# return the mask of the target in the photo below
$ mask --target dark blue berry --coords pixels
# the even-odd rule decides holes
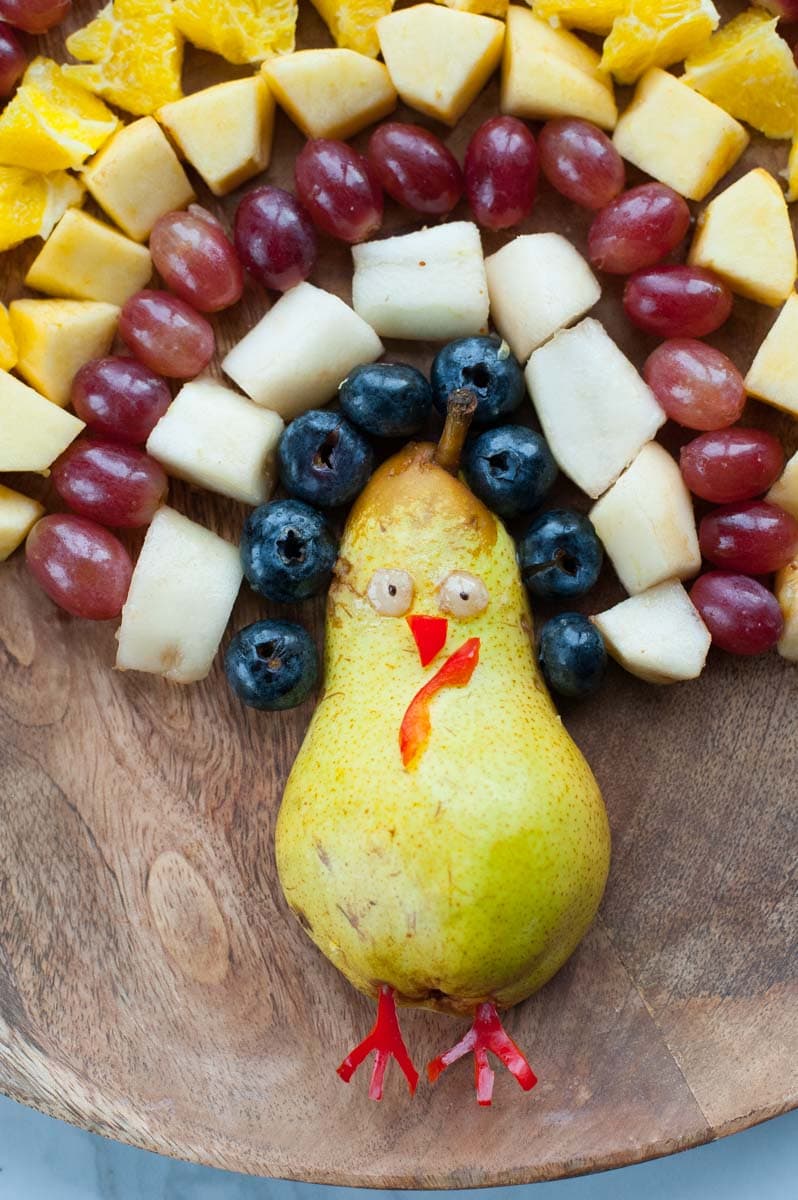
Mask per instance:
[[[485,431],[467,444],[462,463],[463,473],[470,488],[487,506],[502,517],[510,518],[535,510],[552,486],[557,476],[557,466],[546,442],[540,434],[523,426],[508,425]]]
[[[301,625],[281,620],[263,620],[245,627],[234,636],[225,653],[225,669],[231,689],[247,705],[260,710],[280,710],[295,707],[306,699],[316,685],[319,671],[316,647],[308,632]]]
[[[533,520],[518,546],[518,557],[523,581],[532,595],[542,598],[561,598],[581,596],[590,590],[597,581],[603,561],[603,548],[593,527],[588,518],[572,510],[554,509],[545,512]]]
[[[281,438],[278,451],[281,482],[288,493],[306,502],[323,508],[334,507],[348,503],[363,489],[373,469],[373,452],[368,442],[340,413],[323,410],[311,410],[300,416],[287,427]]]
[[[578,698],[593,694],[601,684],[607,664],[607,654],[601,633],[587,618],[577,613],[564,613],[556,616],[544,624],[540,637],[539,658],[544,676],[552,690],[566,697]]]
[[[465,388],[475,392],[478,404],[473,420],[474,427],[482,427],[494,424],[518,408],[525,395],[525,384],[522,368],[505,343],[495,336],[474,336],[452,342],[442,348],[433,361],[431,372],[433,400],[437,409],[445,416],[448,395],[456,389]]]
[[[253,589],[270,600],[285,603],[302,601],[327,589],[337,556],[337,541],[321,513],[302,502],[288,499],[276,501],[259,507],[250,514],[245,523],[240,544],[241,558],[245,576]]]
[[[372,436],[390,438],[411,436],[423,427],[428,420],[432,404],[432,395],[430,384],[418,369],[407,364],[375,363],[356,367],[339,387],[339,400],[342,411],[350,421]]]

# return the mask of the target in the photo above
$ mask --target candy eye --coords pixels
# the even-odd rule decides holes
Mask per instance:
[[[489,596],[486,586],[480,578],[464,571],[455,571],[450,574],[440,586],[438,594],[439,606],[442,611],[459,618],[468,618],[476,616],[485,611],[489,602]]]
[[[374,573],[368,585],[367,594],[368,599],[375,611],[381,615],[396,617],[400,617],[406,614],[412,605],[414,594],[414,584],[412,578],[406,571],[398,569],[378,569]]]

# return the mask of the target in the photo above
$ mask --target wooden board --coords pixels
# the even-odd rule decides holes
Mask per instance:
[[[35,590],[19,556],[0,570],[0,1087],[18,1099],[88,1128],[165,1153],[248,1172],[375,1187],[468,1186],[531,1181],[616,1166],[707,1141],[788,1109],[798,1098],[798,989],[796,985],[795,799],[798,675],[775,655],[749,662],[714,654],[702,681],[668,690],[647,686],[613,668],[599,697],[563,714],[603,784],[614,835],[614,863],[600,919],[576,955],[544,991],[509,1014],[508,1027],[529,1053],[542,1083],[526,1097],[508,1076],[498,1077],[494,1109],[478,1110],[465,1063],[411,1101],[394,1073],[381,1106],[368,1102],[364,1077],[346,1088],[334,1075],[335,1064],[371,1024],[372,1009],[316,951],[286,909],[274,874],[272,836],[281,789],[312,708],[270,716],[245,711],[231,698],[218,665],[207,682],[182,690],[146,676],[113,673],[114,628],[70,620]],[[741,301],[717,341],[744,369],[773,316],[772,311]],[[407,1037],[419,1062],[448,1046],[462,1026],[450,1018],[416,1011],[403,1015]],[[174,487],[173,501],[190,515],[235,538],[245,510],[205,494]],[[527,230],[563,230],[583,247],[588,218],[544,188]],[[639,365],[654,343],[631,332],[619,308],[620,287],[610,284],[598,314]],[[266,295],[251,287],[238,311],[216,321],[220,348],[227,348],[267,307]],[[348,297],[350,269],[347,249],[326,244],[314,280]],[[281,117],[269,179],[289,186],[300,135]],[[476,124],[498,106],[495,81],[448,140],[459,154]],[[19,294],[22,271],[37,249],[31,244],[0,260],[4,297]],[[796,449],[796,425],[752,404],[749,420],[779,431],[790,451]],[[192,53],[187,64],[190,88],[220,76],[218,62]],[[736,173],[757,160],[781,169],[788,148],[758,143]],[[236,629],[268,610],[245,591],[233,616]],[[397,357],[428,364],[432,349],[403,343],[389,348]],[[305,44],[327,44],[313,10],[302,15]],[[620,593],[610,574],[584,608],[597,608]],[[294,614],[322,636],[321,601]],[[391,207],[388,228],[411,228],[407,215]],[[99,6],[77,2],[73,25]],[[587,504],[563,487],[559,497]]]

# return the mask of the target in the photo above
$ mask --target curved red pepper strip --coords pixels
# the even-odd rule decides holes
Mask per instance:
[[[448,629],[448,621],[445,617],[418,615],[411,615],[406,618],[418,649],[421,665],[425,667],[431,662],[443,648],[446,641]]]
[[[479,660],[480,638],[471,638],[449,657],[434,676],[420,689],[408,706],[400,728],[399,740],[403,764],[407,770],[415,765],[425,749],[431,733],[430,705],[434,695],[448,687],[463,687],[469,682]]]
[[[394,1057],[406,1078],[411,1096],[415,1093],[419,1077],[406,1048],[399,1026],[393,989],[386,985],[381,985],[378,1001],[377,1016],[372,1030],[344,1060],[337,1069],[337,1074],[348,1083],[356,1070],[369,1054],[374,1050],[375,1058],[369,1090],[369,1099],[382,1100],[384,1076],[390,1057]]]
[[[478,1005],[473,1025],[462,1039],[453,1048],[431,1061],[426,1068],[430,1082],[434,1082],[446,1068],[469,1052],[474,1054],[476,1095],[480,1106],[491,1106],[494,1075],[488,1061],[487,1052],[491,1051],[514,1076],[523,1090],[529,1091],[537,1084],[537,1079],[522,1052],[503,1028],[494,1003],[486,1002]]]

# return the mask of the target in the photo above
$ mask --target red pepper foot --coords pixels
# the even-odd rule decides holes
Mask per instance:
[[[503,1028],[494,1003],[486,1001],[477,1007],[473,1025],[460,1042],[448,1051],[432,1060],[427,1067],[429,1081],[434,1083],[446,1068],[469,1052],[474,1053],[476,1094],[479,1106],[491,1106],[495,1075],[488,1062],[487,1052],[491,1051],[515,1077],[523,1090],[529,1091],[537,1084],[537,1078],[520,1050]]]
[[[348,1083],[355,1072],[371,1051],[375,1051],[375,1059],[368,1093],[370,1100],[382,1100],[384,1076],[390,1057],[394,1057],[407,1080],[411,1096],[415,1094],[419,1076],[406,1048],[398,1022],[393,988],[383,985],[380,989],[376,1021],[371,1031],[363,1041],[356,1046],[336,1070],[343,1081]]]

